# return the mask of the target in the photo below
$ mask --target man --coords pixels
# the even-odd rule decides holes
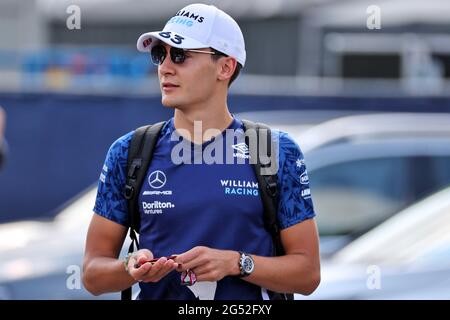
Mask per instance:
[[[320,280],[320,271],[318,239],[305,165],[300,149],[286,133],[279,133],[279,162],[278,181],[280,193],[278,216],[285,256],[272,257],[272,237],[264,227],[262,204],[254,171],[248,161],[247,146],[240,140],[244,134],[242,121],[230,114],[227,104],[228,87],[245,64],[246,55],[243,35],[238,25],[229,15],[213,6],[200,4],[192,4],[182,9],[166,23],[163,31],[146,33],[138,39],[137,47],[141,51],[150,52],[152,60],[157,65],[163,105],[174,108],[174,117],[166,122],[160,133],[147,174],[139,194],[139,207],[141,212],[140,249],[125,259],[118,257],[130,222],[123,190],[125,184],[128,148],[134,131],[120,138],[110,147],[100,178],[94,213],[88,232],[83,270],[83,284],[94,295],[123,290],[138,282],[141,290],[139,299],[269,299],[268,291],[309,294],[315,290]],[[212,146],[217,150],[231,155],[233,160],[244,159],[244,163],[236,164],[198,162],[198,155],[206,152]],[[230,130],[236,134],[237,144],[217,145]],[[184,286],[180,282],[180,274],[183,282],[198,282],[191,286]],[[144,262],[154,258],[158,260],[154,263]]]

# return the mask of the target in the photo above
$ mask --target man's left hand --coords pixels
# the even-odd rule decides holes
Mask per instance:
[[[197,277],[197,281],[218,281],[227,276],[239,274],[239,266],[238,268],[239,254],[237,251],[212,249],[212,248],[201,246],[197,246],[186,252],[178,255],[175,259],[175,262],[180,264],[176,270],[180,272],[185,271],[189,269],[193,271]]]

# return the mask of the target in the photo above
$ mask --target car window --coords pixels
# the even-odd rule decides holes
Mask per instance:
[[[362,232],[369,229],[406,206],[410,202],[409,181],[409,159],[405,157],[391,157],[389,158],[363,159],[334,164],[314,170],[309,173],[315,209],[317,213],[317,224],[321,235],[341,235]]]

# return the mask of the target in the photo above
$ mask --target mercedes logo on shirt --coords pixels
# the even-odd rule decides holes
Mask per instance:
[[[157,189],[161,188],[165,185],[166,181],[166,177],[164,173],[162,171],[158,170],[154,171],[149,175],[149,176],[148,180],[149,184],[152,188]]]

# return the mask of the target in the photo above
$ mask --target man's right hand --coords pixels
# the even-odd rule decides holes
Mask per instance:
[[[168,260],[166,257],[161,257],[157,262],[153,263],[143,263],[146,261],[153,259],[153,255],[151,251],[147,249],[142,249],[133,253],[128,261],[128,272],[132,278],[139,282],[157,282],[169,273],[174,270],[178,267],[178,263],[176,263],[171,259]]]

